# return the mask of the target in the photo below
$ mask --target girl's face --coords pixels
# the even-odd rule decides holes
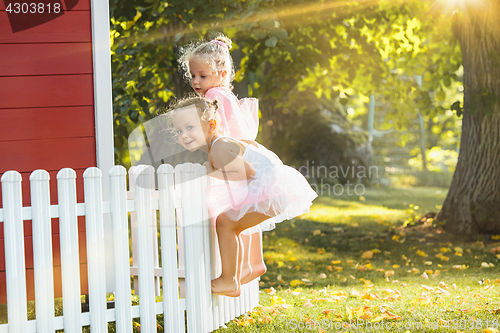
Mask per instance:
[[[191,85],[195,91],[204,96],[207,90],[211,88],[216,87],[221,85],[225,76],[226,71],[222,71],[218,73],[213,73],[212,70],[208,64],[203,62],[198,62],[193,60],[189,62],[189,66],[191,77]]]
[[[192,105],[177,111],[173,114],[172,119],[174,127],[178,136],[178,141],[183,147],[192,152],[198,149],[208,151],[207,144],[211,140],[210,131],[210,123],[205,123],[200,120],[196,107]]]

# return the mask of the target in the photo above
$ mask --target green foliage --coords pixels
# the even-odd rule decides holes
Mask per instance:
[[[152,117],[155,110],[175,96],[179,97],[190,90],[178,72],[177,53],[179,46],[221,30],[234,40],[235,47],[242,55],[236,75],[251,95],[261,99],[262,123],[271,125],[261,127],[268,144],[283,132],[279,127],[292,114],[300,115],[308,105],[299,92],[313,93],[316,98],[331,100],[342,94],[341,103],[352,103],[352,96],[365,98],[373,93],[393,110],[386,114],[386,125],[401,131],[411,126],[418,111],[432,118],[448,110],[451,104],[448,91],[459,78],[457,72],[462,61],[457,42],[451,36],[450,24],[442,14],[431,11],[430,3],[423,1],[382,1],[375,3],[366,2],[277,0],[271,2],[262,0],[250,1],[240,0],[208,2],[204,1],[114,0],[111,4],[111,24],[115,135],[117,162],[128,165],[126,137],[134,127]],[[489,95],[483,95],[486,108],[494,101]],[[416,82],[415,75],[423,75],[422,88]],[[455,103],[453,110],[460,112]]]
[[[428,171],[432,172],[443,173],[443,172],[452,173],[455,171],[456,164],[458,159],[458,152],[454,150],[449,150],[441,149],[441,147],[432,147],[426,154],[427,163],[427,167]],[[418,156],[413,158],[408,161],[409,165],[417,169],[422,169],[422,156],[420,153]]]

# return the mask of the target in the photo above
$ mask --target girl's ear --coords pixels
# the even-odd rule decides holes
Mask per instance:
[[[227,71],[226,70],[222,70],[221,73],[222,79],[226,79],[225,78],[227,74]]]
[[[213,120],[210,120],[209,125],[209,134],[213,134],[217,127],[217,123],[215,119],[211,119]]]

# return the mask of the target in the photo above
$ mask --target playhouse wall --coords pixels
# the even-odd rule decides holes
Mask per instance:
[[[88,167],[97,166],[95,128],[91,14],[90,0],[79,0],[75,7],[55,19],[32,28],[14,33],[12,32],[4,1],[0,2],[0,175],[9,170],[18,170],[23,176],[23,206],[30,206],[29,175],[33,170],[42,169],[49,171],[51,179],[51,202],[57,205],[56,176],[59,169],[67,167],[72,168],[77,172],[77,201],[83,203],[83,171]],[[34,299],[33,261],[31,221],[24,221],[27,288],[28,301]],[[52,219],[55,291],[55,297],[61,297],[60,270],[59,219]],[[79,217],[81,290],[83,295],[88,293],[87,284],[85,232],[85,217]],[[0,223],[0,304],[6,303],[6,286],[3,223]],[[62,8],[67,8],[65,0]]]

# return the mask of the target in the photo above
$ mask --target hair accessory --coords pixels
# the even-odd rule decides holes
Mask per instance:
[[[227,45],[223,42],[218,40],[213,40],[209,42],[214,43],[216,43],[223,47],[227,49],[229,49]]]

